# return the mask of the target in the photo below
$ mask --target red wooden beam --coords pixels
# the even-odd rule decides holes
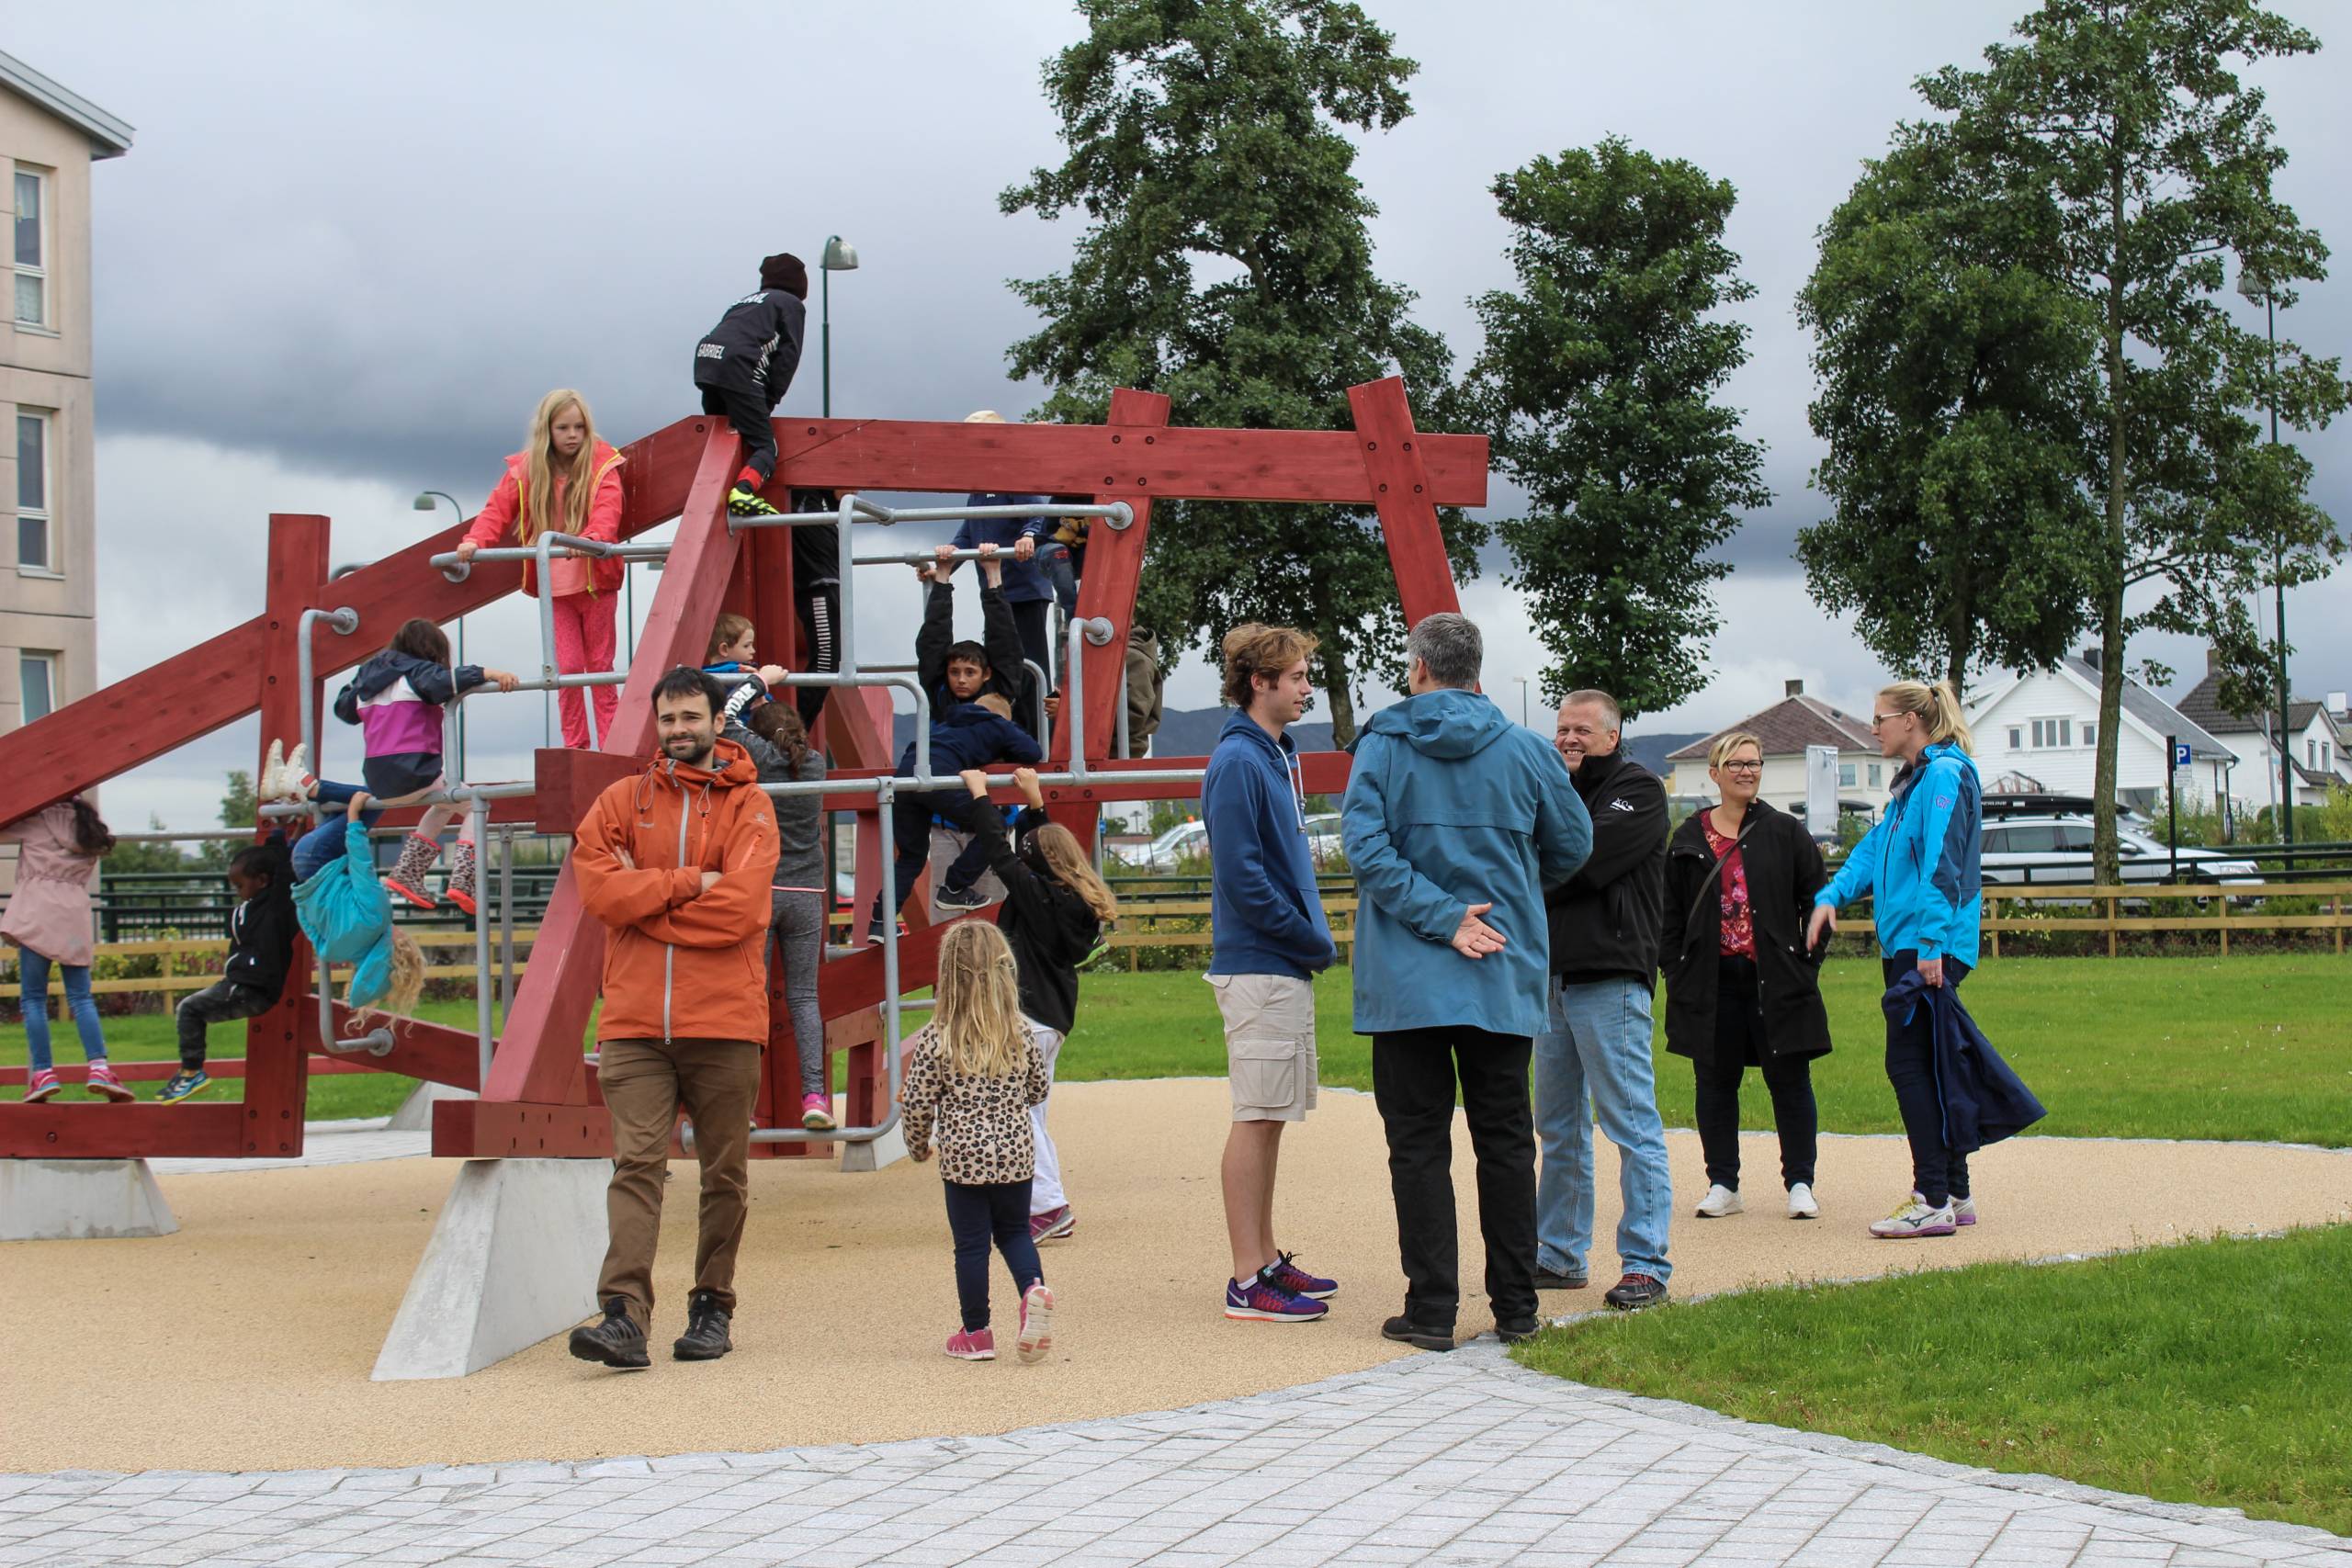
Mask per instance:
[[[153,1102],[104,1106],[51,1101],[34,1105],[0,1103],[0,1149],[9,1157],[74,1159],[234,1156],[244,1152],[246,1107],[230,1102],[157,1104]]]
[[[163,1082],[180,1071],[176,1059],[129,1062],[118,1056],[110,1064],[118,1077],[126,1082]],[[311,1077],[395,1071],[368,1056],[322,1055],[311,1061],[307,1073]],[[243,1078],[248,1064],[244,1058],[209,1058],[206,1072],[217,1079]],[[86,1082],[87,1066],[59,1062],[54,1068],[62,1083],[74,1086]],[[0,1066],[0,1087],[27,1083],[29,1070],[26,1065]]]
[[[1401,378],[1393,377],[1349,389],[1364,480],[1372,487],[1408,629],[1430,614],[1459,611],[1459,599],[1436,513],[1438,504],[1455,504],[1447,487],[1432,477],[1442,437],[1422,436],[1416,431]]]

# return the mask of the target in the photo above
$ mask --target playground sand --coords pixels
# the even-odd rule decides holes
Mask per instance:
[[[1294,1327],[1227,1323],[1218,1313],[1227,1263],[1216,1176],[1227,1106],[1222,1080],[1066,1084],[1055,1091],[1054,1122],[1080,1226],[1043,1256],[1060,1304],[1051,1358],[1041,1365],[955,1363],[939,1352],[956,1323],[946,1227],[935,1169],[902,1162],[873,1176],[846,1176],[820,1162],[756,1162],[732,1357],[710,1365],[671,1362],[666,1342],[680,1330],[694,1245],[694,1166],[676,1165],[658,1263],[657,1358],[652,1371],[621,1375],[570,1359],[558,1337],[466,1380],[374,1384],[368,1376],[456,1167],[426,1159],[162,1179],[183,1229],[152,1240],[14,1244],[0,1249],[0,1307],[14,1332],[0,1383],[0,1469],[254,1470],[653,1455],[998,1432],[1037,1424],[1155,1410],[1295,1385],[1414,1353],[1377,1337],[1403,1297],[1379,1122],[1369,1097],[1327,1090],[1318,1111],[1285,1136],[1277,1219],[1305,1262],[1344,1281],[1329,1321]],[[1747,1139],[1747,1214],[1702,1223],[1687,1213],[1705,1186],[1695,1134],[1669,1134],[1679,1207],[1672,1235],[1677,1297],[1758,1284],[2118,1249],[2199,1235],[2352,1220],[2352,1154],[2250,1145],[2016,1139],[1974,1163],[1984,1224],[1951,1239],[1875,1243],[1862,1230],[1906,1190],[1908,1165],[1899,1137],[1824,1139],[1817,1223],[1783,1219],[1770,1134]],[[1466,1136],[1456,1131],[1466,1338],[1488,1328]],[[1554,1314],[1593,1309],[1614,1273],[1615,1159],[1603,1152],[1593,1290],[1544,1296]],[[1015,1321],[1012,1293],[999,1267],[994,1280],[1000,1330]]]

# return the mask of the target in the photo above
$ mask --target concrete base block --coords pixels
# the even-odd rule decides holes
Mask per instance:
[[[840,1169],[847,1173],[863,1173],[875,1171],[906,1158],[907,1151],[903,1133],[896,1126],[876,1141],[842,1144]]]
[[[387,1131],[431,1131],[433,1105],[443,1100],[469,1100],[476,1098],[474,1092],[430,1081],[421,1081],[387,1122]]]
[[[180,1228],[145,1159],[77,1160],[0,1159],[0,1241],[139,1237],[167,1235]]]
[[[464,1162],[371,1373],[375,1382],[464,1376],[512,1355],[594,1314],[595,1280],[607,1243],[605,1195],[612,1167],[605,1160],[507,1159]]]

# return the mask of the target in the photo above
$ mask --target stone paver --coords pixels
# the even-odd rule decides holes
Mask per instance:
[[[1748,1425],[1682,1405],[1570,1385],[1518,1368],[1487,1342],[1305,1387],[1197,1408],[993,1436],[843,1448],[392,1471],[0,1476],[0,1566],[520,1564],[553,1568],[1029,1564],[1094,1568],[1146,1562],[1208,1568],[1253,1557],[1285,1564],[1510,1564],[1516,1568],[1965,1568],[1979,1563],[2030,1568],[2352,1568],[2352,1540],[2207,1508],[2155,1503],[2034,1476],[2001,1476],[1848,1440]]]

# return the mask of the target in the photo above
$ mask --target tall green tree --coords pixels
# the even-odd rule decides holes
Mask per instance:
[[[2048,278],[2096,311],[2095,389],[2077,420],[2105,536],[2085,601],[2100,639],[2101,704],[2096,776],[2095,873],[2105,881],[2116,875],[2116,761],[2128,637],[2143,627],[2202,635],[2218,644],[2236,695],[2267,688],[2261,651],[2238,600],[2278,576],[2292,583],[2323,575],[2345,549],[2335,522],[2307,499],[2311,466],[2290,446],[2266,445],[2251,412],[2267,400],[2297,429],[2324,424],[2352,400],[2335,359],[2316,359],[2281,342],[2275,374],[2267,371],[2265,340],[2233,321],[2224,298],[2233,268],[2259,276],[2283,304],[2295,282],[2324,277],[2327,248],[2273,192],[2273,177],[2287,160],[2260,92],[2240,82],[2243,66],[2315,51],[2317,39],[2250,0],[2051,0],[2017,24],[2018,44],[1989,47],[1982,71],[1948,67],[1918,84],[1923,97],[1948,120],[1951,152],[1966,185],[2036,209],[2056,239]]]
[[[1723,237],[1736,191],[1687,161],[1659,159],[1614,137],[1498,175],[1490,189],[1515,232],[1510,250],[1517,287],[1473,300],[1487,334],[1465,394],[1494,433],[1498,462],[1529,494],[1530,514],[1498,525],[1549,659],[1542,681],[1549,698],[1586,685],[1611,691],[1630,716],[1674,705],[1704,684],[1703,648],[1721,624],[1709,588],[1731,570],[1712,553],[1737,529],[1740,511],[1769,505],[1760,446],[1739,436],[1739,412],[1715,400],[1726,378],[1747,360],[1747,328],[1720,311],[1753,296]]]
[[[1118,385],[1166,393],[1176,424],[1254,428],[1350,429],[1347,387],[1396,372],[1429,403],[1448,386],[1452,360],[1441,338],[1408,319],[1412,295],[1376,276],[1366,222],[1376,212],[1352,171],[1357,148],[1345,132],[1391,130],[1411,112],[1404,84],[1417,68],[1359,6],[1332,0],[1081,0],[1089,34],[1046,62],[1043,83],[1069,156],[1002,194],[1004,211],[1086,215],[1069,270],[1013,286],[1045,324],[1008,353],[1015,375],[1042,377],[1051,389],[1040,418],[1100,421]],[[1374,512],[1363,508],[1160,502],[1156,507],[1136,614],[1181,652],[1250,619],[1298,625],[1320,637],[1317,674],[1340,739],[1353,738],[1357,694],[1368,671],[1401,682],[1402,612]],[[1442,520],[1457,578],[1474,575],[1482,526],[1451,512]]]
[[[232,770],[226,775],[224,793],[220,801],[219,822],[222,828],[239,829],[251,829],[258,819],[259,800],[252,774],[244,770]],[[204,840],[195,857],[198,863],[222,871],[243,844],[226,840]]]
[[[1858,635],[1892,669],[1965,688],[1972,667],[2046,667],[2066,652],[2085,627],[2105,536],[2081,419],[2097,400],[2097,316],[2089,301],[2054,279],[2063,256],[2050,203],[2007,201],[1955,159],[1946,127],[1907,127],[1898,148],[1867,170],[1820,231],[1818,264],[1799,297],[1799,316],[1816,336],[1811,426],[1828,449],[1812,481],[1834,503],[1831,516],[1800,530],[1798,548],[1812,595],[1828,612],[1854,615]]]

